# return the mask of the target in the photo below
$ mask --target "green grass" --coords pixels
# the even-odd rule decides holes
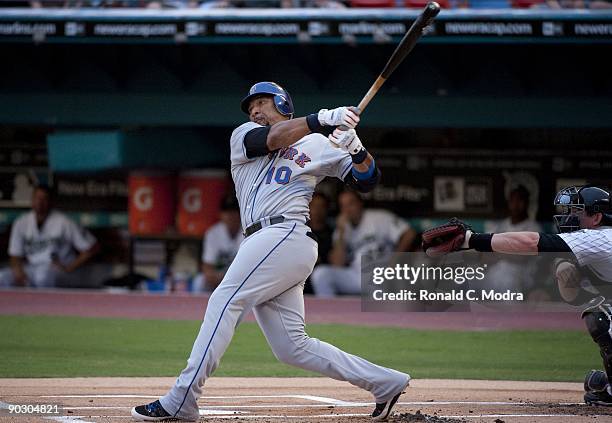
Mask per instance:
[[[391,328],[377,328],[332,324],[307,326],[309,335],[329,342],[347,351],[382,365],[408,372],[415,378],[461,378],[556,381],[580,381],[588,369],[601,367],[598,349],[585,331],[512,331],[478,332],[426,331]],[[177,376],[184,366],[200,324],[192,321],[131,320],[65,317],[38,317],[0,316],[0,377],[141,376]],[[277,362],[256,324],[244,323],[239,328],[215,375],[220,376],[312,376],[316,375]]]

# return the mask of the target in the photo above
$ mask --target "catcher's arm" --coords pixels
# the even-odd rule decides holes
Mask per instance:
[[[423,233],[423,250],[430,256],[437,256],[460,250],[473,249],[483,252],[494,252],[510,254],[534,255],[540,252],[572,252],[569,247],[559,235],[533,232],[510,232],[498,234],[473,232],[471,227],[458,219],[454,218],[446,224],[428,230]]]
[[[508,254],[525,255],[536,255],[540,252],[561,252],[572,253],[571,249],[563,239],[556,234],[550,234],[524,231],[526,232],[511,232],[496,234],[488,234],[470,233],[466,234],[466,238],[465,245],[478,251],[489,251]],[[490,248],[487,242],[487,237],[490,237]]]
[[[522,254],[529,255],[538,253],[538,244],[540,236],[538,232],[509,232],[507,233],[493,234],[491,238],[491,250],[494,252],[512,254]],[[466,242],[468,246],[472,235],[483,235],[469,232],[466,236]]]

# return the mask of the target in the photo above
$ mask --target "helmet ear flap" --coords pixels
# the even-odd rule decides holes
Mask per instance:
[[[285,116],[293,117],[293,108],[289,100],[284,95],[280,94],[275,94],[274,99],[275,107],[279,113]]]

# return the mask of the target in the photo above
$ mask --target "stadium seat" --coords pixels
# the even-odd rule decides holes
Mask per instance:
[[[379,8],[396,7],[396,1],[394,0],[350,0],[350,7],[375,8]]]
[[[404,0],[404,6],[410,8],[424,8],[430,0]],[[442,8],[450,8],[451,6],[449,0],[438,0],[437,2],[440,6]]]
[[[512,0],[512,7],[519,8],[529,8],[538,5],[542,4],[545,0]]]

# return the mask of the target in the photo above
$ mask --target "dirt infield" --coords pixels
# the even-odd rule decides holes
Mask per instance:
[[[575,383],[558,383],[460,380],[415,380],[399,401],[393,422],[418,421],[418,413],[438,418],[424,421],[509,422],[577,422],[612,421],[612,410],[582,405],[582,385]],[[202,421],[224,422],[230,419],[235,422],[261,421],[266,422],[300,421],[313,422],[368,422],[373,403],[368,393],[346,383],[323,378],[212,378],[207,382],[204,394],[200,401]],[[90,422],[130,422],[130,410],[132,406],[152,401],[165,392],[174,382],[174,378],[67,378],[63,379],[0,379],[0,421],[36,422],[43,421],[58,421],[75,423]],[[24,404],[60,404],[59,414],[42,416],[23,415],[18,419],[9,414],[9,406]]]

